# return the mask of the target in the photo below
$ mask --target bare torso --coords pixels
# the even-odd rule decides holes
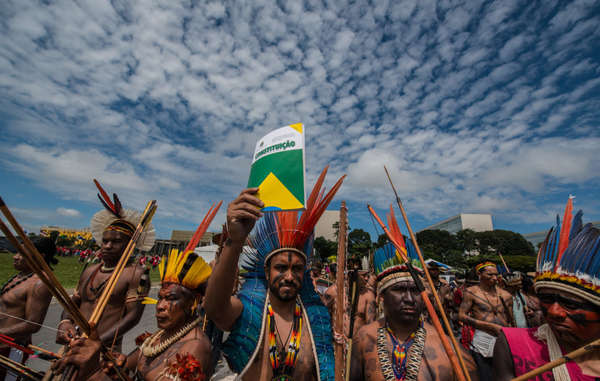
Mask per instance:
[[[190,354],[196,358],[202,365],[203,371],[208,381],[211,372],[210,343],[208,338],[200,328],[195,328],[186,335],[163,352],[155,357],[147,357],[142,355],[139,349],[128,356],[127,368],[135,368],[138,373],[145,381],[154,381],[158,379],[166,373],[166,368],[172,363],[176,361],[176,354],[184,355],[185,354]]]
[[[363,327],[359,332],[355,340],[355,346],[353,350],[352,363],[353,363],[351,380],[381,381],[385,380],[381,367],[377,351],[377,343],[378,329],[385,326],[385,319],[380,319],[372,323]],[[441,341],[433,326],[425,323],[426,334],[425,345],[418,375],[418,380],[426,381],[450,381],[456,378],[454,374],[448,357],[444,351]],[[470,355],[463,351],[462,354],[473,381],[477,379],[476,368],[474,363]],[[386,333],[386,351],[391,362],[392,342]]]
[[[44,319],[52,297],[46,286],[43,283],[36,275],[32,275],[26,278],[18,275],[5,285],[4,292],[0,297],[0,333],[7,335],[22,343],[26,343],[30,341],[31,335],[39,330],[40,326]],[[25,322],[19,319],[30,320],[32,323]],[[14,318],[6,315],[17,317]]]
[[[486,292],[478,285],[467,288],[464,293],[463,305],[461,305],[461,309],[465,306],[470,306],[469,310],[470,316],[474,319],[485,322],[496,324],[503,327],[510,326],[512,311],[512,296],[506,291],[498,287],[492,292]]]
[[[116,342],[119,342],[121,337],[136,323],[143,311],[143,306],[137,289],[140,283],[140,278],[143,272],[143,266],[128,265],[118,280],[113,292],[109,299],[98,325],[97,331],[104,344],[111,345],[116,336]],[[80,309],[84,317],[89,318],[93,312],[99,298],[112,272],[104,272],[100,270],[101,264],[96,264],[89,267],[82,273],[78,287],[77,292],[80,299]],[[137,309],[136,314],[138,317],[124,326],[123,320],[132,309]]]
[[[354,318],[354,334],[356,334],[361,327],[372,322],[376,319],[376,310],[377,308],[375,295],[369,290],[365,289],[361,293],[357,302],[357,306],[356,311]]]
[[[302,332],[300,350],[293,375],[293,379],[299,381],[309,381],[317,379],[316,364],[311,340],[307,324],[306,316],[303,312]],[[272,367],[269,360],[269,351],[268,336],[265,331],[263,335],[262,345],[262,349],[258,351],[257,355],[252,363],[244,375],[242,379],[246,381],[252,381],[261,380],[268,381],[272,379],[273,375]],[[275,311],[275,319],[278,329],[282,336],[282,340],[285,340],[292,327],[292,321],[286,321],[278,316]]]

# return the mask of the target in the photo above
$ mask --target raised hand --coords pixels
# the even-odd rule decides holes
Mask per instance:
[[[227,214],[227,227],[229,239],[236,243],[243,244],[253,227],[255,223],[263,214],[260,209],[264,207],[264,203],[256,197],[259,188],[247,188],[241,192],[239,196],[228,205]]]

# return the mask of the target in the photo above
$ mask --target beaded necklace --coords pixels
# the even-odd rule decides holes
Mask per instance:
[[[0,295],[4,295],[6,293],[10,290],[14,288],[28,279],[32,276],[33,276],[33,272],[25,275],[21,275],[20,273],[14,275],[6,282],[3,285],[0,292]],[[22,277],[19,279],[14,283],[9,286],[8,286],[16,277]]]
[[[300,348],[300,344],[302,325],[302,310],[299,302],[296,301],[291,333],[285,357],[283,364],[281,364],[280,357],[281,356],[277,346],[276,331],[274,312],[269,301],[267,308],[268,315],[267,322],[269,350],[269,357],[273,372],[273,380],[283,381],[288,380],[292,380],[292,375],[296,364],[297,358]]]
[[[423,328],[423,322],[421,319],[419,327],[416,331],[412,332],[409,336],[404,342],[405,343],[400,344],[398,340],[393,333],[390,327],[386,323],[386,328],[392,342],[392,360],[393,358],[392,366],[394,374],[397,380],[405,380],[406,374],[407,356],[408,352],[415,340],[416,334],[419,329]]]

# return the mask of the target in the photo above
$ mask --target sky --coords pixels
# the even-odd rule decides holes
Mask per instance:
[[[305,123],[307,194],[321,170],[329,164],[328,188],[343,174],[349,175],[330,208],[339,208],[341,199],[348,202],[350,227],[376,232],[365,205],[372,204],[382,217],[394,199],[382,166],[387,165],[415,231],[458,213],[492,213],[495,228],[527,233],[549,228],[571,194],[576,196],[574,206],[584,210],[584,221],[600,220],[600,4],[595,1],[355,1],[159,1],[51,1],[5,0],[0,5],[0,194],[28,231],[45,224],[77,228],[88,226],[91,216],[101,208],[92,179],[97,178],[109,192],[117,192],[124,205],[142,210],[149,199],[159,200],[154,223],[160,238],[169,238],[172,229],[194,229],[214,201],[225,202],[210,228],[215,232],[224,221],[226,206],[246,186],[255,142],[270,130],[292,123]]]

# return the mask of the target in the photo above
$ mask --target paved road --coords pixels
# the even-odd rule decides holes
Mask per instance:
[[[32,340],[33,344],[55,352],[61,347],[55,343],[56,333],[56,328],[61,319],[62,307],[53,299],[45,319],[44,325],[51,328],[42,327],[38,333],[34,334]],[[132,329],[124,336],[123,345],[123,353],[128,353],[135,349],[135,338],[142,333],[146,331],[153,332],[157,331],[156,322],[154,317],[155,309],[155,305],[147,305],[139,324]],[[215,380],[232,379],[230,370],[221,361],[213,378]],[[50,364],[46,361],[34,358],[29,360],[26,364],[36,370],[45,371]],[[151,297],[156,298],[158,293],[158,288],[152,287],[150,294]]]

